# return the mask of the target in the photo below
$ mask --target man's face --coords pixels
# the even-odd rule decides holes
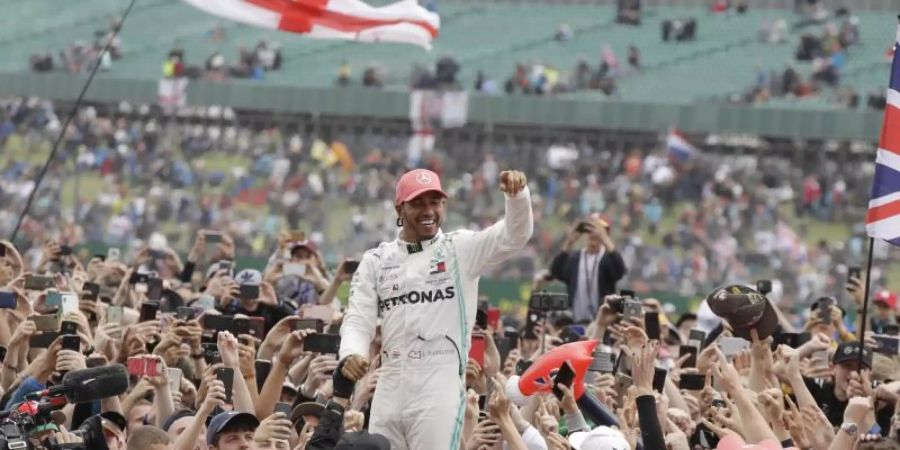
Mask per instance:
[[[253,440],[253,431],[244,430],[242,431],[226,431],[219,434],[218,441],[218,445],[209,446],[211,449],[218,450],[250,450]]]
[[[833,365],[833,370],[835,377],[835,391],[846,393],[849,385],[850,374],[857,371],[859,367],[859,361],[852,361]]]
[[[397,207],[397,213],[403,220],[403,226],[409,238],[414,238],[420,240],[425,240],[430,239],[436,236],[442,222],[444,216],[446,204],[446,199],[441,193],[432,191],[433,192],[427,192],[407,202],[403,203]]]
[[[144,424],[144,419],[153,409],[152,405],[148,404],[139,404],[130,409],[127,414],[128,430],[135,430]]]

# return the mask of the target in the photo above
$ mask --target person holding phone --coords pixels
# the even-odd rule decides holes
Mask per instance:
[[[525,246],[533,232],[531,201],[525,174],[518,171],[503,171],[499,177],[499,184],[506,197],[506,211],[504,219],[481,231],[462,230],[449,233],[441,231],[448,196],[442,188],[438,175],[426,169],[415,169],[403,175],[396,186],[395,207],[399,232],[397,238],[365,253],[351,283],[349,306],[341,329],[340,370],[355,382],[364,375],[369,364],[370,344],[375,337],[378,317],[382,316],[382,369],[372,406],[370,431],[386,435],[394,449],[459,449],[465,404],[464,378],[470,338],[476,315],[478,281],[484,268],[510,258]]]
[[[278,301],[271,285],[263,282],[261,273],[254,269],[244,269],[235,276],[234,280],[238,283],[237,304],[230,308],[223,308],[222,313],[227,314],[243,314],[247,316],[264,318],[266,333],[280,321],[294,312]],[[256,298],[245,294],[256,292]]]
[[[616,250],[616,246],[610,236],[610,224],[598,214],[592,214],[572,227],[566,235],[561,251],[553,258],[549,270],[538,284],[556,279],[566,284],[570,306],[576,323],[583,324],[590,323],[595,317],[598,309],[603,303],[605,296],[616,293],[616,284],[623,278],[627,271],[623,258]],[[582,237],[586,237],[586,246],[579,251],[572,251],[573,247]]]

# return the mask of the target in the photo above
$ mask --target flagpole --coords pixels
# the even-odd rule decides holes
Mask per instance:
[[[859,343],[859,351],[858,355],[859,361],[859,370],[863,370],[863,353],[868,312],[871,272],[873,258],[874,238],[870,237],[869,241],[868,256],[866,267],[866,274],[864,282],[864,298],[861,316],[860,327],[858,339]]]
[[[108,39],[105,45],[97,56],[95,63],[72,108],[61,128],[52,149],[36,179],[33,187],[30,192],[23,209],[19,216],[16,224],[9,237],[9,241],[14,244],[15,240],[23,222],[29,211],[42,182],[51,164],[54,160],[59,149],[60,145],[66,134],[69,125],[76,114],[83,100],[85,95],[102,63],[103,57],[108,53],[113,42],[121,29],[124,22],[128,16],[137,0],[131,0]],[[76,197],[75,202],[77,206],[78,199]],[[76,169],[78,163],[76,159]]]

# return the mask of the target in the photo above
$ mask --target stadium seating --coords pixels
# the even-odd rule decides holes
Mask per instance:
[[[581,58],[596,68],[602,46],[608,45],[616,52],[621,66],[626,66],[627,47],[634,45],[641,49],[642,72],[625,74],[618,80],[618,97],[626,100],[661,102],[685,102],[723,99],[752,85],[757,66],[781,71],[789,61],[802,75],[809,75],[809,64],[793,63],[793,54],[800,31],[791,29],[785,44],[763,44],[756,37],[762,23],[784,17],[791,24],[797,20],[791,11],[782,9],[752,9],[745,15],[713,15],[704,8],[667,6],[646,8],[643,26],[633,27],[613,24],[614,7],[579,4],[554,4],[456,2],[445,0],[439,4],[442,21],[441,33],[431,53],[415,47],[390,44],[369,45],[338,41],[323,41],[231,23],[195,10],[180,0],[140,0],[120,33],[125,57],[115,63],[108,76],[154,79],[160,76],[163,58],[174,47],[184,48],[188,64],[202,66],[209,55],[218,50],[225,56],[227,65],[236,62],[239,47],[253,48],[261,39],[281,44],[285,70],[266,74],[266,83],[289,85],[332,86],[339,67],[345,60],[352,67],[352,77],[358,82],[366,66],[380,67],[389,86],[406,86],[413,66],[431,66],[438,57],[453,56],[461,65],[460,82],[470,87],[479,69],[500,84],[512,75],[516,64],[542,63],[569,74]],[[57,58],[60,50],[79,40],[89,44],[128,3],[124,0],[84,0],[60,3],[53,0],[32,0],[22,3],[15,13],[0,17],[0,42],[6,49],[6,58],[0,61],[0,71],[27,71],[30,54],[50,51]],[[844,79],[862,93],[885,85],[884,52],[893,36],[894,19],[889,13],[859,12],[862,45],[850,49]],[[662,20],[692,17],[698,20],[697,39],[690,42],[661,42]],[[573,29],[573,39],[563,42],[555,41],[554,34],[562,23]],[[213,41],[210,34],[218,26],[225,31],[223,40]],[[569,96],[587,96],[591,93],[576,93]]]

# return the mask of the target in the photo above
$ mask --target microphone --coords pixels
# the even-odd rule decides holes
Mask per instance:
[[[128,373],[124,365],[118,364],[108,365],[68,372],[63,378],[61,384],[65,392],[65,397],[69,403],[87,403],[122,394],[127,390],[129,383]]]

